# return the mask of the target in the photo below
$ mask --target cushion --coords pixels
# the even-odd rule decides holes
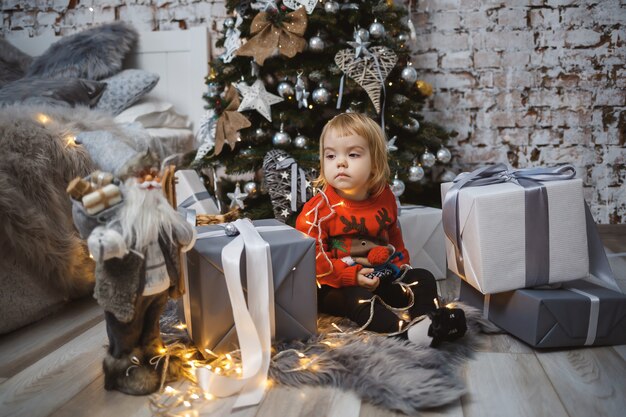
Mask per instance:
[[[115,117],[116,123],[128,123],[139,122],[144,128],[161,128],[186,129],[190,127],[190,122],[186,116],[183,116],[175,112],[174,107],[171,103],[155,100],[141,100],[125,110]]]
[[[51,45],[44,54],[34,59],[27,71],[27,75],[52,78],[84,78],[94,80],[99,80],[110,76],[120,71],[124,57],[132,48],[138,39],[138,35],[134,28],[125,22],[114,22],[116,23],[105,24],[62,38]]]
[[[147,71],[136,69],[128,69],[102,81],[106,82],[107,86],[101,98],[97,104],[96,108],[110,113],[115,116],[122,112],[125,109],[129,107],[151,90],[152,90],[159,80],[159,75]]]
[[[156,128],[149,128],[147,129],[150,139],[149,144],[149,148],[157,154],[162,162],[164,160],[169,156],[176,154],[183,154],[192,151],[194,148],[194,136],[192,131],[188,129]]]
[[[134,173],[147,166],[153,166],[158,165],[158,157],[153,153],[145,149],[141,149],[142,146],[130,141],[127,137],[120,136],[115,132],[102,130],[98,131],[81,132],[76,137],[76,143],[84,147],[93,161],[101,170],[113,173],[116,177],[124,178]]]
[[[0,106],[4,106],[16,103],[73,107],[77,105],[84,105],[92,107],[96,104],[101,96],[106,85],[101,82],[82,79],[55,79],[23,78],[4,86],[0,91]]]
[[[28,67],[32,60],[32,57],[22,52],[4,39],[0,38],[0,88],[9,83],[23,77]]]

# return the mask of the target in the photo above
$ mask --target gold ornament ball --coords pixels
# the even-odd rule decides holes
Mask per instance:
[[[418,80],[417,82],[416,80],[416,87],[422,95],[427,96],[431,96],[433,93],[433,88],[431,84],[422,80]]]

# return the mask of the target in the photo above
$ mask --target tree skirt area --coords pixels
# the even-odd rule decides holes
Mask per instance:
[[[499,333],[499,329],[483,318],[479,310],[461,303],[454,303],[465,311],[468,328],[465,336],[453,342],[443,343],[436,348],[421,346],[393,337],[387,337],[368,332],[348,333],[358,327],[349,320],[323,315],[318,319],[318,335],[304,342],[276,343],[273,347],[273,356],[270,368],[270,378],[277,383],[295,387],[306,385],[333,387],[353,391],[365,401],[388,409],[416,415],[418,410],[446,405],[456,400],[466,392],[465,382],[461,379],[461,368],[479,346],[482,333]],[[176,328],[179,323],[176,303],[171,301],[161,319],[162,334],[166,343],[179,342],[192,346],[187,333]],[[303,353],[309,361],[308,366],[304,366],[298,352]],[[345,333],[341,334],[333,324],[338,326]]]

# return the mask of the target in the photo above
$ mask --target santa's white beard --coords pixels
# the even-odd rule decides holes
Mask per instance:
[[[151,189],[141,189],[135,179],[129,179],[125,184],[124,202],[116,219],[120,224],[124,239],[128,247],[143,252],[151,242],[157,241],[159,234],[168,242],[172,242],[172,231],[176,229],[177,223],[185,222],[172,207],[165,197],[162,190],[157,188]]]

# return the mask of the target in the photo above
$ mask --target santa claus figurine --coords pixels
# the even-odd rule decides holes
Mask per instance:
[[[88,233],[88,247],[96,263],[96,282],[94,296],[104,309],[109,346],[103,365],[105,377],[105,389],[136,395],[150,394],[159,388],[164,360],[156,360],[163,354],[163,344],[160,336],[159,319],[169,296],[179,296],[179,251],[189,250],[195,242],[195,228],[183,219],[165,198],[157,169],[142,171],[137,177],[131,177],[121,184],[122,202],[106,210],[106,215],[95,215],[100,224]],[[93,224],[93,216],[82,213],[87,218],[81,223],[81,210],[74,210],[75,221],[81,230],[81,234],[85,235],[84,224]],[[171,364],[169,371],[174,371]]]

